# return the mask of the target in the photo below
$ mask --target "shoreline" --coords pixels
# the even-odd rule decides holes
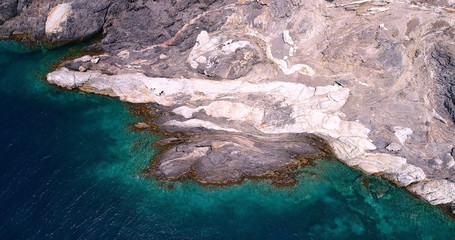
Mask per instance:
[[[349,164],[349,162],[344,161],[338,157],[336,153],[333,153],[334,158],[335,157],[348,166],[354,168],[363,172],[369,175],[377,175],[399,187],[403,187],[403,183],[397,182],[395,177],[390,178],[389,176],[385,175],[384,176],[384,172],[380,171],[376,173],[367,171],[363,168],[358,166],[353,166]],[[177,176],[178,177],[157,177],[163,179],[177,180],[183,178],[190,178],[194,180],[199,183],[206,184],[208,184],[206,182],[199,180],[198,174],[193,174],[191,169],[190,171],[186,171],[182,174]],[[160,126],[163,122],[164,121],[160,120],[160,116],[165,118],[166,119],[170,112],[168,112],[165,110],[158,110],[163,113],[162,115],[158,114],[156,116],[152,117],[160,123],[156,124],[154,128],[156,128],[156,127],[162,131],[163,131]],[[92,90],[94,89],[87,91],[84,87],[80,90],[85,91],[91,93],[100,93],[103,95],[107,95],[112,97],[116,96],[114,92],[111,91],[113,90],[108,90],[109,91],[105,92],[106,90],[102,90],[98,92],[100,90]],[[240,182],[245,178],[247,178],[251,177],[251,176],[247,174],[239,179],[240,180],[222,180],[218,182],[210,183],[209,184],[219,185],[219,184],[223,185],[227,183]],[[181,141],[180,144],[170,145],[168,150],[167,151],[160,152],[160,153],[155,161],[159,161],[158,159],[164,154],[169,151],[169,150],[174,149],[183,143]],[[410,191],[411,193],[412,194],[416,196],[420,199],[426,201],[425,196],[426,195],[415,193],[417,192]],[[190,134],[201,134],[200,130],[197,130],[197,126],[196,128],[190,128],[189,131]],[[408,184],[404,185],[405,188],[408,185],[410,185],[408,187],[412,187],[416,185],[418,183],[412,183]],[[444,208],[445,209],[450,209],[451,207],[450,203],[447,203]],[[421,183],[425,183],[429,180],[423,181],[418,181],[412,180],[415,182]],[[96,81],[96,77],[94,78],[88,78],[82,77],[82,79],[90,79]],[[165,128],[169,129],[169,126],[164,126],[164,132],[167,132]],[[280,169],[286,169],[286,167],[282,168],[284,167],[274,170],[280,172]],[[59,70],[58,70],[53,73],[57,73],[57,76],[60,76]],[[278,174],[274,174],[270,176],[267,178],[272,178]],[[77,76],[77,72],[73,72],[73,76]],[[170,129],[175,132],[175,130],[174,126]],[[263,178],[262,177],[263,174],[259,174],[259,178]],[[154,175],[157,176],[156,173],[156,169],[152,172],[155,172]],[[209,129],[208,134],[214,134],[209,131],[210,130]],[[322,136],[319,136],[324,138],[327,137],[322,135]],[[202,131],[202,135],[204,135],[204,131]],[[156,168],[156,166],[152,166],[152,168]],[[442,205],[440,204],[432,204],[435,205]],[[295,165],[299,167],[299,164]],[[253,175],[253,176],[258,174],[251,174]],[[172,160],[173,157],[169,158]],[[95,76],[100,76],[95,74]],[[408,192],[410,190],[407,188]],[[68,70],[64,70],[64,72],[66,71]],[[64,75],[66,74],[68,73],[64,73]],[[99,78],[103,79],[103,77]],[[219,130],[215,130],[215,132],[217,131]],[[203,157],[206,155],[202,155]],[[52,75],[51,78],[53,78]],[[74,78],[77,79],[77,77]],[[125,101],[125,99],[122,100]],[[267,172],[266,175],[268,175]]]
[[[265,239],[269,236],[293,236],[300,238],[315,236],[329,239],[350,236],[354,238],[400,238],[425,236],[446,239],[455,228],[454,221],[438,208],[425,203],[378,177],[367,176],[335,160],[330,161],[318,160],[313,164],[297,170],[298,186],[278,187],[269,180],[245,180],[242,184],[229,186],[203,186],[192,180],[177,182],[156,179],[152,175],[141,173],[158,149],[151,145],[158,139],[155,135],[136,131],[133,126],[146,120],[134,114],[134,104],[124,103],[114,98],[85,93],[78,90],[62,91],[39,79],[49,68],[49,62],[56,62],[66,49],[58,49],[54,51],[9,55],[9,50],[1,53],[12,61],[3,78],[3,91],[9,98],[3,98],[6,115],[3,116],[6,141],[15,145],[7,149],[5,162],[6,184],[11,187],[4,195],[3,204],[16,203],[6,209],[4,234],[11,236],[45,238],[50,235],[80,237],[82,230],[87,238],[106,236],[129,238],[181,238],[196,236],[202,229],[211,229],[202,238],[212,239],[227,236],[255,235]],[[15,140],[17,136],[24,136],[21,145]],[[26,231],[20,231],[16,225],[27,226]],[[22,209],[27,209],[27,218],[16,217],[24,215]],[[41,170],[42,174],[25,174]],[[43,196],[38,199],[32,196]]]
[[[390,1],[367,1],[353,2],[339,0],[335,8],[323,0],[311,2],[226,1],[184,5],[178,8],[169,3],[154,3],[148,7],[144,2],[122,3],[103,1],[82,5],[75,3],[51,3],[43,15],[38,5],[34,5],[5,20],[0,27],[0,34],[10,36],[28,31],[28,36],[58,45],[76,42],[103,31],[102,41],[92,43],[87,49],[90,54],[73,59],[63,59],[56,70],[47,75],[48,82],[59,87],[110,96],[132,104],[153,103],[162,113],[149,126],[166,132],[192,134],[191,138],[177,139],[178,143],[162,154],[156,165],[156,174],[164,178],[175,179],[192,172],[195,178],[202,182],[238,181],[249,175],[259,175],[300,164],[293,156],[309,156],[321,154],[327,146],[309,138],[313,134],[328,144],[334,156],[348,166],[370,175],[377,175],[402,187],[433,205],[445,204],[455,211],[455,139],[452,133],[455,126],[455,96],[453,92],[455,44],[451,36],[455,30],[449,22],[451,5],[421,1],[398,2]],[[163,12],[158,21],[144,25],[155,10]],[[17,26],[26,16],[37,16],[29,23]],[[138,34],[135,23],[147,30],[147,34]]]
[[[262,176],[247,176],[237,181],[232,181],[213,183],[206,183],[199,181],[197,175],[192,172],[189,172],[175,179],[171,179],[161,178],[156,175],[156,165],[160,159],[160,155],[170,150],[180,143],[171,143],[165,142],[169,139],[191,138],[191,135],[180,133],[170,133],[162,130],[152,121],[159,117],[159,114],[155,113],[150,115],[146,112],[151,112],[147,104],[131,104],[130,111],[141,118],[149,120],[145,123],[151,126],[150,128],[139,128],[132,126],[135,131],[142,131],[163,136],[163,138],[154,143],[153,147],[161,148],[150,161],[148,167],[142,170],[142,173],[152,177],[154,180],[164,180],[164,183],[182,182],[190,180],[195,182],[202,186],[208,186],[223,187],[227,186],[240,185],[246,180],[254,180],[258,181],[265,180],[271,180],[273,186],[280,188],[292,187],[300,183],[296,178],[301,174],[297,170],[303,170],[307,165],[314,166],[313,160],[334,161],[338,161],[347,167],[352,168],[368,176],[374,176],[379,178],[397,188],[402,188],[413,197],[427,204],[432,205],[419,195],[411,191],[391,180],[382,176],[381,174],[371,174],[365,173],[362,169],[350,166],[336,157],[331,151],[330,146],[324,142],[325,148],[323,156],[316,156],[300,160],[300,164],[289,167],[285,169],[279,169],[271,173],[267,173]],[[453,220],[455,220],[455,214],[453,211],[453,207],[449,204],[440,204],[435,206],[446,214]],[[290,174],[294,175],[289,182],[283,182],[280,178],[282,173]],[[369,183],[361,182],[367,189],[369,184]],[[358,178],[363,178],[365,177],[359,174]],[[162,140],[166,143],[161,144]]]

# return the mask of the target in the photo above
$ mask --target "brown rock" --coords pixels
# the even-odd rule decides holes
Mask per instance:
[[[141,122],[139,122],[134,125],[134,126],[139,129],[145,129],[150,128],[150,125],[146,124],[148,123]]]

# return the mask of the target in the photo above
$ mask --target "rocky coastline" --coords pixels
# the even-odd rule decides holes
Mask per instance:
[[[314,158],[332,155],[347,165],[373,175],[378,175],[409,191],[432,205],[441,205],[455,211],[455,55],[454,0],[416,1],[279,0],[275,1],[255,0],[150,1],[142,0],[63,1],[6,0],[0,4],[0,39],[14,39],[34,44],[61,45],[83,40],[102,33],[102,40],[85,48],[89,52],[103,52],[62,62],[60,67],[47,75],[48,82],[64,88],[117,97],[122,101],[148,106],[150,112],[160,112],[152,122],[165,132],[185,134],[170,137],[158,143],[165,148],[151,167],[150,172],[163,179],[178,179],[188,176],[203,184],[218,184],[238,182],[245,178],[280,176],[276,183],[287,184],[293,182],[288,170],[304,164]],[[137,128],[148,129],[148,124],[139,124]]]

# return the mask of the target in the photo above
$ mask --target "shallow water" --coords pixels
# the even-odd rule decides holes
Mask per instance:
[[[276,188],[267,181],[247,181],[240,185],[225,187],[203,187],[191,182],[174,183],[151,180],[140,173],[156,151],[150,145],[159,138],[143,132],[133,132],[128,125],[141,120],[128,111],[128,105],[112,98],[72,91],[63,91],[47,84],[41,77],[50,70],[50,65],[70,50],[66,48],[49,51],[28,52],[19,50],[15,45],[2,42],[0,46],[0,213],[0,239],[7,239],[454,239],[455,222],[435,207],[425,204],[411,196],[406,192],[374,177],[365,177],[359,172],[349,168],[334,160],[320,160],[302,170],[296,187]]]

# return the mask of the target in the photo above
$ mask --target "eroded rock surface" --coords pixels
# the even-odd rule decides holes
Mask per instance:
[[[169,133],[187,133],[187,137],[167,140],[167,149],[153,165],[152,170],[161,178],[174,179],[186,176],[205,183],[235,182],[249,176],[262,176],[272,172],[280,175],[282,169],[302,164],[295,156],[305,157],[318,156],[324,147],[343,162],[368,174],[379,175],[404,187],[432,204],[455,204],[454,115],[455,30],[451,20],[455,11],[454,1],[351,1],[347,0],[275,1],[234,0],[216,1],[90,1],[6,1],[0,13],[0,33],[3,38],[26,35],[30,41],[69,42],[85,38],[97,32],[103,32],[103,40],[90,46],[86,50],[106,53],[65,62],[47,77],[49,82],[62,87],[118,97],[123,101],[146,104],[162,114],[153,122]]]
[[[223,133],[218,134],[204,135],[197,135],[193,137],[188,141],[184,141],[163,153],[160,159],[156,164],[156,174],[160,177],[168,179],[179,179],[186,175],[190,175],[201,183],[209,183],[213,184],[230,183],[238,182],[247,177],[264,177],[271,176],[279,184],[286,184],[295,181],[289,176],[292,172],[287,170],[307,163],[307,160],[298,158],[301,156],[311,156],[311,158],[321,157],[325,154],[319,150],[325,147],[319,144],[304,134],[292,134],[252,136],[246,136],[241,134]],[[276,171],[279,171],[278,176],[274,176]]]
[[[196,40],[196,43],[189,54],[188,61],[191,67],[201,73],[209,77],[213,77],[221,79],[235,79],[243,76],[250,71],[253,65],[256,64],[261,57],[259,56],[260,50],[258,46],[252,46],[251,42],[243,40],[237,40],[232,38],[232,36],[217,36],[210,38],[209,34],[205,31],[201,31]]]
[[[455,199],[455,183],[443,179],[439,180],[435,180],[423,181],[416,184],[410,187],[410,191],[422,197],[430,203],[434,205],[452,203]]]

